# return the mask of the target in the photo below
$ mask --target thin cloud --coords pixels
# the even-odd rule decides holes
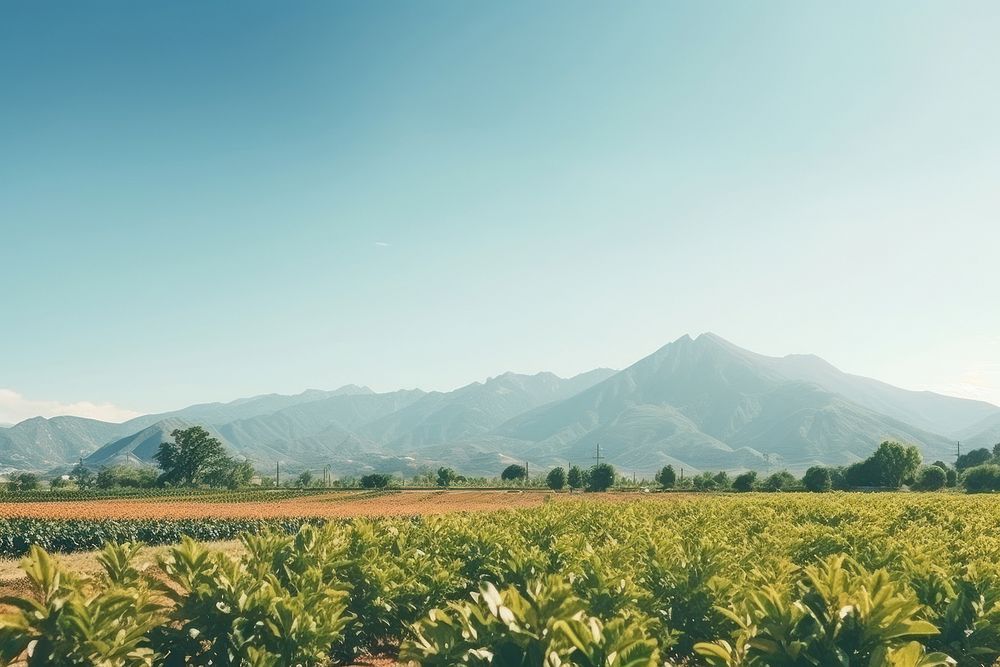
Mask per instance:
[[[380,241],[376,241],[375,240],[374,245],[378,247],[388,247],[392,244],[386,242]]]
[[[0,423],[16,423],[34,417],[49,417],[67,415],[83,417],[116,423],[125,421],[141,414],[109,403],[96,403],[85,401],[67,403],[51,400],[29,399],[10,389],[0,388]]]

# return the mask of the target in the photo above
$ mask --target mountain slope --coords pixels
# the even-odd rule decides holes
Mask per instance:
[[[150,464],[161,443],[172,441],[171,434],[175,429],[185,429],[195,424],[176,417],[171,417],[155,423],[137,432],[106,444],[84,459],[86,466],[98,466]],[[205,427],[213,436],[223,441],[232,452],[233,448],[213,427]]]
[[[484,435],[507,420],[536,406],[566,398],[612,375],[615,371],[598,369],[567,379],[561,378],[551,373],[540,373],[532,376],[508,373],[489,379],[484,383],[474,383],[448,393],[432,392],[405,408],[366,425],[361,432],[373,440],[384,444],[388,450],[397,451],[455,442]]]
[[[0,466],[28,469],[44,469],[77,461],[82,456],[86,456],[111,439],[119,436],[124,432],[121,425],[73,416],[47,418],[38,417],[26,420],[11,427],[0,430]]]
[[[966,430],[959,434],[959,438],[966,450],[973,448],[984,447],[991,448],[998,443],[1000,443],[1000,413],[986,418],[967,428]]]
[[[695,339],[685,336],[577,396],[527,412],[496,428],[494,434],[526,443],[525,452],[585,461],[594,456],[598,442],[610,462],[648,474],[665,461],[678,461],[693,469],[766,467],[766,457],[798,471],[814,463],[845,464],[868,455],[881,439],[896,438],[919,445],[927,456],[940,457],[951,450],[947,439],[854,403],[819,386],[791,379],[772,359],[743,350],[709,333]]]

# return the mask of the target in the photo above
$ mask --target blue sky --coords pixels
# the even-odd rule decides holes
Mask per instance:
[[[405,387],[447,389],[508,370],[570,374],[598,366],[623,367],[680,335],[710,330],[761,353],[813,352],[849,371],[911,387],[1000,401],[1000,187],[999,5],[994,2],[785,3],[631,2],[34,2],[0,4],[0,422],[63,411],[108,418],[266,392],[294,392],[355,382],[383,390]]]

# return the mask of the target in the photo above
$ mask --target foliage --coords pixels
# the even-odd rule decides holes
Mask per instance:
[[[233,461],[226,453],[221,441],[213,437],[201,426],[194,426],[187,429],[175,429],[171,434],[174,442],[161,443],[154,458],[162,470],[161,481],[166,484],[190,486],[206,482],[206,478],[218,481],[225,474],[224,470],[233,465]]]
[[[894,665],[901,664],[949,665],[949,658],[943,654],[924,655],[920,641],[940,633],[933,624],[922,618],[923,607],[911,591],[891,578],[884,569],[872,573],[840,556],[829,557],[820,563],[804,568],[802,577],[788,589],[775,582],[750,593],[725,612],[738,627],[732,640],[697,644],[695,649],[710,666],[744,665],[749,666],[844,664]],[[908,661],[911,655],[920,659],[918,663]]]
[[[768,491],[779,491],[791,489],[797,484],[796,478],[787,471],[782,470],[771,475],[764,481],[762,488]]]
[[[677,476],[673,466],[669,464],[657,472],[655,479],[656,481],[662,488],[667,489],[673,488],[676,484]]]
[[[921,456],[918,449],[914,446],[907,446],[897,442],[887,441],[881,443],[879,447],[871,457],[880,471],[882,484],[890,488],[899,488],[902,484],[910,482],[914,477],[921,463]]]
[[[70,475],[71,480],[75,482],[78,488],[83,490],[91,488],[95,482],[94,476],[92,472],[81,464],[77,464],[74,468]]]
[[[147,467],[140,467],[121,465],[102,468],[95,477],[95,486],[100,489],[107,489],[119,487],[128,488],[151,488],[157,485],[157,475],[155,471]]]
[[[388,487],[392,479],[391,475],[382,473],[373,473],[361,477],[360,482],[361,487],[366,489],[383,488]]]
[[[555,467],[546,475],[546,483],[549,488],[555,490],[562,490],[566,485],[566,472],[564,468],[560,467]]]
[[[36,596],[6,598],[2,600],[16,610],[0,617],[0,664],[8,665],[25,652],[29,667],[50,666],[119,665],[123,667],[151,667],[154,663],[154,653],[149,644],[148,634],[165,620],[151,586],[129,565],[136,552],[136,545],[124,544],[118,546],[107,546],[98,558],[105,571],[94,581],[81,578],[64,569],[41,548],[34,545],[22,565]]]
[[[567,483],[571,489],[578,489],[584,487],[584,477],[581,470],[578,466],[574,465],[569,468],[567,475]]]
[[[985,464],[966,469],[962,476],[962,483],[966,490],[971,493],[992,492],[1000,491],[1000,465],[994,464]]]
[[[524,465],[512,464],[504,469],[501,474],[501,480],[505,481],[522,480],[527,477],[527,471]]]
[[[295,481],[294,486],[301,488],[307,488],[311,486],[313,481],[313,476],[312,471],[306,470],[299,474]]]
[[[992,462],[995,454],[986,448],[980,448],[969,451],[956,458],[955,468],[960,472],[970,468]]]
[[[813,466],[808,469],[803,477],[803,484],[808,491],[815,492],[825,492],[831,490],[832,486],[832,482],[830,472],[826,467],[818,466]]]
[[[438,486],[447,488],[459,478],[458,474],[453,469],[446,467],[442,467],[438,469],[436,482]]]
[[[616,473],[615,469],[612,465],[605,463],[601,463],[591,467],[587,479],[587,489],[590,491],[600,492],[605,491],[614,485],[616,477]]]
[[[926,491],[935,491],[945,487],[947,483],[947,473],[945,469],[936,465],[932,465],[923,467],[919,470],[913,488],[917,490]]]
[[[11,599],[14,612],[0,621],[0,644],[9,660],[35,641],[31,664],[155,665],[320,665],[330,660],[352,664],[366,653],[398,645],[403,660],[426,665],[655,665],[671,664],[833,666],[989,665],[1000,657],[1000,524],[995,497],[958,494],[825,494],[683,497],[645,496],[641,503],[570,500],[526,510],[330,522],[116,522],[58,522],[60,526],[20,520],[0,520],[0,538],[45,545],[57,536],[87,549],[95,540],[177,542],[184,533],[206,540],[223,539],[238,527],[247,534],[242,555],[227,555],[186,540],[169,550],[159,566],[167,587],[130,564],[129,547],[108,554],[105,574],[87,581],[51,565],[28,566],[59,573],[36,576],[59,595]],[[35,548],[29,562],[52,562]],[[127,613],[114,606],[123,595],[128,600]]]
[[[39,486],[39,479],[37,475],[29,472],[24,472],[11,475],[7,486],[7,490],[13,492],[22,492],[36,490]]]
[[[738,492],[749,492],[753,490],[757,482],[757,472],[752,470],[740,474],[735,477],[733,481],[732,488]]]
[[[845,472],[846,483],[852,488],[871,487],[886,487],[896,489],[906,483],[912,483],[921,463],[920,451],[914,446],[907,446],[897,442],[885,441],[878,448],[867,460],[850,465]]]

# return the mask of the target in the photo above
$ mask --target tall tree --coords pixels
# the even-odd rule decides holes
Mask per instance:
[[[616,470],[612,465],[605,463],[601,463],[591,467],[588,479],[588,490],[593,491],[605,491],[614,485],[616,477]]]
[[[501,479],[504,481],[510,481],[522,479],[525,479],[527,475],[527,471],[524,465],[512,464],[504,469],[501,475]]]
[[[578,466],[574,465],[569,468],[567,476],[567,482],[570,488],[575,489],[581,488],[584,484],[583,474],[581,470]]]
[[[655,478],[662,488],[668,489],[674,487],[676,483],[676,473],[672,465],[667,465],[658,472]]]
[[[160,478],[164,483],[179,485],[195,485],[203,482],[208,475],[228,466],[231,462],[221,442],[212,436],[201,426],[194,426],[187,429],[175,429],[170,435],[175,441],[162,443],[154,458],[163,472]]]
[[[921,456],[918,449],[914,446],[907,446],[897,442],[886,441],[881,444],[872,457],[881,474],[882,483],[886,486],[893,488],[899,488],[904,482],[912,482],[921,464]]]
[[[566,471],[561,467],[556,467],[551,470],[546,477],[546,481],[549,488],[555,490],[561,490],[566,484]]]

